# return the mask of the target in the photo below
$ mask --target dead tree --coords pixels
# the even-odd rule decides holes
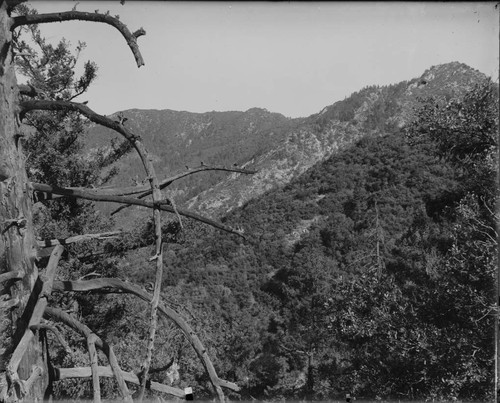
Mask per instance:
[[[185,396],[182,390],[150,381],[149,376],[154,342],[158,324],[158,313],[178,326],[190,342],[205,368],[220,401],[224,401],[223,388],[239,391],[237,385],[219,378],[203,344],[188,324],[177,312],[160,301],[160,295],[163,270],[162,210],[174,214],[180,221],[182,217],[194,219],[236,235],[243,236],[239,231],[210,219],[176,207],[174,201],[163,194],[162,190],[181,177],[209,169],[217,169],[249,174],[254,172],[237,168],[231,169],[202,166],[159,182],[150,156],[138,136],[125,127],[125,119],[116,121],[95,112],[82,103],[62,101],[20,100],[20,93],[36,97],[36,89],[17,86],[14,69],[12,47],[12,30],[24,25],[77,20],[110,24],[120,32],[134,55],[138,67],[144,64],[136,39],[146,33],[142,28],[132,33],[118,18],[106,14],[72,11],[11,17],[10,13],[13,7],[24,0],[0,0],[0,269],[0,401],[40,401],[52,381],[71,378],[92,378],[95,401],[100,401],[99,377],[111,376],[116,379],[122,398],[126,401],[133,401],[127,384],[140,384],[139,401],[147,388],[179,397]],[[68,196],[90,200],[118,202],[124,206],[137,205],[153,210],[155,237],[155,254],[150,260],[155,262],[155,280],[153,294],[148,294],[139,287],[117,279],[105,279],[64,282],[57,281],[57,267],[65,244],[90,239],[104,239],[117,233],[85,234],[65,240],[35,240],[32,218],[32,202],[48,197],[64,197]],[[34,110],[69,110],[79,112],[91,121],[112,129],[121,134],[134,148],[142,162],[150,187],[141,187],[114,189],[85,189],[57,187],[28,182],[20,139],[22,118]],[[53,290],[63,292],[129,292],[150,304],[149,327],[146,355],[140,368],[134,374],[122,370],[111,346],[74,317],[56,307],[48,307],[48,297]],[[47,359],[47,345],[44,341],[45,330],[57,331],[53,326],[41,323],[42,317],[64,324],[84,337],[88,348],[90,366],[86,368],[54,368],[50,377]],[[45,247],[52,248],[47,267],[37,267],[38,250]],[[109,367],[98,365],[96,348],[102,350],[107,358]]]

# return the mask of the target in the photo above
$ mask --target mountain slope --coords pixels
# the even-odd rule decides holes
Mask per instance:
[[[279,114],[256,108],[243,112],[211,112],[199,114],[166,110],[130,110],[119,113],[128,119],[127,126],[142,136],[147,148],[152,152],[160,178],[180,172],[187,166],[197,166],[202,162],[206,165],[238,165],[257,170],[257,174],[249,176],[239,174],[207,173],[188,177],[176,183],[170,191],[170,197],[174,197],[178,205],[184,205],[202,214],[214,217],[221,217],[234,208],[241,206],[249,200],[287,183],[320,161],[343,149],[367,134],[375,136],[400,129],[411,117],[411,112],[421,98],[432,96],[449,98],[470,89],[472,85],[485,77],[482,73],[458,62],[430,67],[421,77],[384,87],[376,86],[367,87],[307,118],[290,119]],[[130,185],[132,180],[143,180],[142,169],[136,156],[132,152],[115,164],[121,171],[113,183]],[[106,144],[113,135],[109,130],[96,126],[91,129],[89,135],[89,147]],[[119,223],[130,223],[130,217],[145,215],[141,209],[129,208],[120,213]]]
[[[412,112],[420,99],[432,96],[449,98],[460,95],[485,78],[483,74],[461,63],[455,62],[431,67],[419,78],[384,87],[374,86],[368,87],[335,104],[325,107],[322,111],[307,118],[289,132],[283,142],[256,159],[248,162],[251,167],[259,171],[255,176],[245,177],[234,174],[187,202],[190,208],[211,216],[220,216],[269,190],[287,183],[292,179],[300,175],[313,165],[350,145],[363,136],[390,133],[401,128],[412,116]]]
[[[141,136],[154,161],[155,168],[160,179],[171,176],[192,167],[203,165],[231,166],[245,164],[252,156],[259,155],[282,141],[288,130],[298,124],[300,120],[287,118],[282,115],[258,108],[254,108],[244,112],[208,112],[204,114],[166,110],[139,110],[135,109],[116,113],[111,117],[121,116],[127,118],[126,124],[129,129]],[[185,201],[219,181],[227,174],[211,171],[187,177],[175,183],[170,192],[180,206]],[[113,165],[119,170],[119,174],[113,179],[112,184],[129,186],[144,179],[144,171],[138,158],[134,152],[130,152]],[[118,135],[109,129],[94,125],[90,129],[87,135],[87,147],[90,152],[97,147],[107,147],[113,139],[121,140]],[[130,216],[142,215],[143,210],[130,208],[120,214],[120,222],[125,224]],[[102,209],[109,211],[114,207],[102,205]]]
[[[495,178],[488,177],[488,164],[478,159],[467,168],[468,160],[459,160],[459,166],[437,148],[432,136],[421,142],[409,141],[404,126],[415,113],[411,108],[419,104],[418,96],[459,97],[486,77],[463,65],[451,64],[430,68],[422,77],[388,87],[368,87],[306,119],[294,121],[281,135],[281,142],[247,160],[249,165],[260,167],[259,173],[249,178],[234,174],[192,201],[191,207],[218,216],[225,224],[242,226],[248,238],[244,241],[190,220],[180,236],[173,232],[164,257],[168,266],[162,289],[166,298],[176,297],[187,309],[192,326],[202,335],[221,375],[242,385],[242,398],[338,400],[347,390],[366,400],[406,398],[416,400],[490,400],[493,356],[490,279],[494,278],[496,248],[493,223],[483,219],[491,216],[495,198],[476,191]],[[448,108],[444,102],[425,104],[439,115],[418,115],[424,128],[442,122],[440,134],[454,138],[447,121],[458,122],[462,133],[475,132],[474,108]],[[144,269],[150,250],[128,251],[122,265],[136,282],[146,284],[154,273]],[[498,103],[498,93],[479,114],[489,136],[496,136],[498,119],[492,112]],[[182,378],[190,381],[189,357],[179,353]],[[476,173],[464,180],[470,167]],[[225,214],[229,206],[242,205]]]
[[[225,223],[242,226],[248,235],[246,243],[213,230],[203,234],[198,226],[181,242],[172,246],[170,274],[163,285],[166,294],[176,290],[195,296],[200,317],[217,308],[219,313],[208,325],[211,339],[224,335],[220,367],[226,368],[236,361],[238,370],[227,372],[246,380],[245,393],[251,396],[272,396],[290,399],[304,397],[327,400],[352,390],[365,400],[406,396],[415,400],[435,398],[452,399],[487,400],[492,388],[493,322],[489,315],[497,251],[494,235],[495,173],[498,169],[487,161],[498,152],[488,139],[496,138],[498,127],[498,88],[492,97],[480,89],[452,103],[429,102],[425,105],[437,114],[419,114],[419,128],[438,127],[441,138],[461,139],[453,131],[483,137],[485,154],[478,153],[464,135],[462,141],[475,161],[451,158],[447,150],[439,150],[434,133],[419,142],[420,131],[410,131],[408,138],[400,131],[386,134],[372,133],[314,166],[286,185],[253,199],[223,217]],[[410,82],[401,89],[402,96],[413,89]],[[456,95],[466,91],[452,85]]]

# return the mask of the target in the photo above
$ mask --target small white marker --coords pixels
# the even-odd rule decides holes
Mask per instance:
[[[185,400],[193,400],[193,392],[191,387],[188,387],[184,389],[185,396]]]

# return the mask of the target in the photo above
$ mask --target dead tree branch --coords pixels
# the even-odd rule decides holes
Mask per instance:
[[[35,183],[31,183],[33,191],[51,194],[57,194],[67,196],[80,198],[88,200],[114,202],[118,203],[136,205],[151,208],[155,207],[155,202],[147,201],[136,198],[124,196],[102,195],[96,191],[90,190],[85,191],[74,189],[62,188],[44,184]],[[238,235],[245,239],[245,237],[242,232],[215,221],[211,219],[183,209],[177,209],[178,213],[182,216],[202,222],[226,232]],[[173,207],[168,204],[168,200],[162,202],[156,203],[156,205],[160,210],[175,214]]]
[[[76,11],[65,11],[67,12],[62,12],[42,14],[31,14],[13,17],[12,21],[11,30],[23,25],[69,21],[73,21],[75,20],[105,23],[114,27],[120,32],[126,41],[134,56],[138,67],[145,65],[137,43],[137,38],[145,34],[144,28],[132,33],[131,33],[127,26],[117,18],[110,15]]]
[[[53,283],[57,269],[58,263],[64,249],[62,245],[58,245],[52,252],[42,280],[43,284],[40,294],[37,296],[37,300],[30,318],[28,326],[24,332],[20,341],[17,345],[11,357],[6,369],[6,373],[7,379],[10,383],[19,385],[19,392],[23,395],[28,391],[31,384],[21,381],[17,373],[19,365],[34,335],[32,328],[37,326],[40,322],[47,304],[47,297],[51,294]]]
[[[155,282],[153,298],[151,302],[150,327],[150,332],[148,340],[146,356],[143,365],[144,377],[142,381],[141,390],[139,401],[142,401],[146,386],[152,355],[157,324],[157,308],[159,300],[163,271],[162,244],[162,234],[161,215],[159,203],[162,199],[162,195],[154,168],[153,163],[139,137],[127,129],[123,124],[123,120],[118,121],[114,121],[93,111],[84,104],[64,101],[32,101],[21,102],[21,111],[20,116],[32,110],[69,110],[79,112],[95,123],[111,128],[121,134],[128,140],[129,140],[139,155],[145,170],[151,187],[153,212],[155,233],[155,251],[156,261]],[[177,215],[179,214],[174,204],[171,201],[172,207],[172,211]],[[137,35],[142,34],[139,31]]]
[[[93,397],[94,395],[93,402],[96,403],[101,403],[101,397],[99,380],[98,365],[98,360],[96,348],[95,344],[96,340],[96,335],[92,333],[87,339],[87,345],[89,356],[91,368],[93,389]]]
[[[11,299],[6,299],[2,298],[4,297],[3,295],[0,301],[0,310],[8,310],[15,307],[19,306],[21,300],[19,296],[10,298]],[[7,298],[9,297],[7,296],[6,296]]]
[[[23,386],[25,391],[29,391],[38,378],[43,374],[43,370],[40,366],[36,365],[35,364],[32,368],[32,372],[27,380],[23,382]]]
[[[199,166],[201,167],[192,168],[173,176],[160,181],[160,188],[163,189],[169,186],[175,181],[194,174],[205,171],[222,171],[239,173],[246,174],[254,174],[258,171],[235,168],[231,168],[212,166],[214,167],[206,166]],[[106,193],[118,195],[127,195],[140,193],[142,194],[137,197],[141,198],[151,194],[151,192],[146,185],[138,186],[123,188],[117,188],[101,189]]]
[[[29,84],[19,84],[18,87],[20,94],[23,95],[31,97],[35,97],[40,95],[44,95],[43,91]]]
[[[55,368],[55,380],[60,380],[74,378],[89,378],[92,376],[90,367],[77,367],[75,368]],[[152,381],[147,386],[152,390],[175,396],[181,398],[185,398],[184,390]],[[122,374],[125,381],[138,385],[140,385],[140,381],[138,376],[131,372],[127,372],[122,370]],[[98,375],[102,377],[114,377],[111,367],[98,366]]]
[[[38,246],[42,248],[55,246],[58,245],[66,245],[70,244],[89,240],[93,239],[102,240],[110,239],[114,238],[122,233],[121,231],[111,231],[113,232],[108,232],[92,234],[86,234],[74,236],[62,239],[41,240],[37,241]]]
[[[42,329],[51,331],[64,349],[66,353],[71,353],[71,350],[69,346],[62,335],[56,327],[46,323],[42,323],[37,325],[29,327],[33,331],[34,331]]]
[[[173,322],[185,335],[201,360],[218,395],[220,400],[224,402],[224,396],[221,387],[225,387],[234,391],[240,391],[239,387],[234,383],[223,380],[219,378],[203,344],[188,323],[176,312],[171,308],[163,304],[159,304],[159,309],[160,313]],[[58,281],[54,283],[53,291],[67,291],[82,292],[109,289],[133,294],[147,302],[152,301],[152,295],[135,285],[115,278],[103,278],[84,281]]]
[[[124,196],[138,194],[137,198],[143,198],[151,194],[151,190],[149,185],[137,185],[139,186],[121,187],[86,188],[82,187],[65,187],[69,190],[77,190],[95,192],[103,195],[118,196]],[[187,176],[200,172],[207,171],[222,171],[245,174],[249,175],[257,173],[257,171],[237,168],[216,167],[202,166],[201,167],[193,168],[186,171],[165,179],[159,182],[160,189],[163,189],[167,187],[175,181]],[[51,199],[59,198],[65,196],[53,194]],[[46,200],[41,196],[39,200]]]
[[[128,402],[133,403],[130,393],[124,379],[121,369],[111,346],[95,335],[95,345],[103,351],[107,357],[111,368],[118,384],[120,393],[123,400]],[[46,307],[44,316],[50,319],[58,321],[65,324],[76,331],[81,334],[87,339],[95,334],[88,327],[60,309],[50,307]]]
[[[0,274],[0,284],[7,281],[11,280],[15,280],[23,278],[24,274],[23,271],[17,270],[19,271],[12,271]]]
[[[200,166],[200,167],[189,169],[186,171],[164,180],[160,182],[160,188],[162,189],[170,185],[175,181],[187,176],[200,172],[205,171],[217,170],[222,171],[233,172],[245,174],[254,174],[258,171],[235,168],[218,167]],[[131,192],[129,193],[120,193],[123,194],[135,194],[140,193],[137,197],[140,199],[146,197],[151,194],[151,190],[146,190],[145,185],[140,187],[128,188],[117,189],[113,189],[105,190],[108,192],[113,190],[117,193],[114,194],[119,194],[118,192]],[[129,205],[124,205],[119,207],[110,214],[113,215],[126,208],[131,206]]]
[[[120,200],[114,199],[118,196],[106,196],[105,200],[103,195],[91,195],[87,192],[72,190],[65,195],[92,200],[111,201],[127,204],[141,205],[153,209],[155,232],[155,247],[156,269],[154,290],[153,295],[148,294],[142,295],[132,288],[127,291],[140,296],[151,304],[150,325],[146,357],[142,365],[142,371],[141,388],[139,400],[142,401],[148,380],[148,373],[150,368],[157,324],[157,313],[158,309],[177,324],[184,332],[199,355],[205,366],[220,400],[225,401],[221,386],[238,389],[234,384],[218,379],[212,364],[202,344],[187,323],[174,311],[169,308],[160,305],[160,294],[163,271],[161,215],[160,210],[169,211],[177,215],[181,214],[198,220],[227,231],[226,227],[205,218],[192,213],[178,211],[173,201],[163,201],[160,185],[154,169],[153,163],[139,137],[128,130],[123,124],[123,120],[115,121],[96,113],[83,104],[66,101],[27,100],[20,103],[20,119],[28,112],[34,110],[63,110],[79,112],[93,122],[112,129],[123,135],[133,146],[138,153],[144,166],[151,188],[152,201],[148,202],[135,198],[120,197]],[[126,40],[135,57],[139,67],[144,64],[143,60],[137,45],[137,37],[146,34],[142,29],[132,33],[117,18],[97,13],[78,12],[74,11],[49,14],[19,16],[12,19],[11,30],[22,25],[77,20],[100,22],[109,24],[119,30]],[[105,350],[124,399],[130,401],[130,396],[112,349],[95,336],[95,345],[102,345]],[[71,326],[87,337],[94,337],[89,329],[63,312],[52,308],[46,308],[47,315]],[[91,367],[91,374],[95,384],[98,379],[98,370],[94,361]],[[242,236],[240,232],[231,229],[227,232],[235,233]],[[122,284],[121,289],[126,291],[126,285]],[[58,193],[53,191],[49,193]]]
[[[98,114],[84,104],[80,103],[65,101],[37,100],[26,100],[20,102],[21,114],[21,118],[28,112],[34,110],[48,110],[50,111],[63,110],[79,112],[93,122],[114,130],[121,134],[135,145],[136,141],[140,140],[140,137],[131,132],[122,124],[118,121],[115,121],[105,116]]]

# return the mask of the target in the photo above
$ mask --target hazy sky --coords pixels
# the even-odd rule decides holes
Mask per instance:
[[[204,2],[126,1],[123,6],[117,1],[82,1],[76,6],[79,11],[109,10],[134,31],[142,26],[148,34],[138,39],[146,65],[138,69],[131,53],[124,40],[114,28],[99,23],[69,22],[40,25],[42,33],[53,42],[65,37],[75,45],[79,39],[88,43],[81,59],[95,61],[99,68],[99,79],[80,100],[88,100],[91,108],[103,115],[130,108],[170,109],[196,112],[238,110],[260,107],[292,117],[308,116],[366,86],[374,84],[385,85],[420,76],[430,66],[455,61],[463,62],[498,81],[499,69],[499,11],[495,9],[495,2],[280,2]],[[70,10],[76,1],[37,1],[31,3],[40,13]]]

